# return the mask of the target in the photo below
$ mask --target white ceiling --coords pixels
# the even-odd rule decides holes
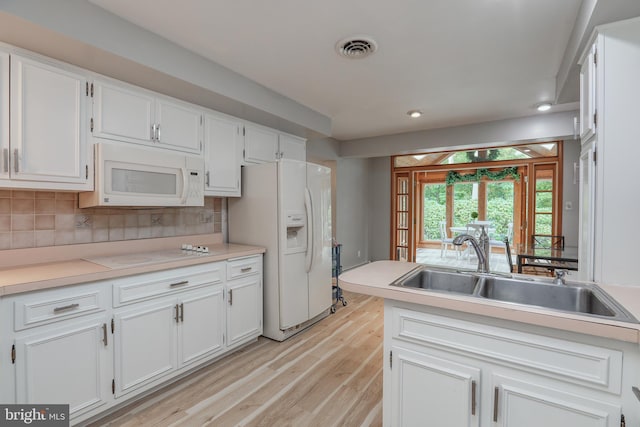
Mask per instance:
[[[333,138],[344,140],[532,115],[537,103],[556,100],[556,78],[583,0],[325,0],[317,1],[287,0],[89,0],[94,4],[228,68],[331,118]],[[336,55],[335,45],[338,40],[353,35],[370,35],[379,45],[374,55],[361,59],[347,59]],[[570,99],[568,104],[554,106],[553,111],[577,109],[576,99]],[[426,114],[420,119],[410,119],[405,113],[412,109],[420,109]]]

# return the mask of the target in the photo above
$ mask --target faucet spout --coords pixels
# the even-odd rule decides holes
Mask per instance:
[[[453,239],[453,244],[459,246],[466,242],[470,242],[474,249],[478,258],[478,266],[477,271],[481,273],[490,273],[488,258],[486,253],[484,249],[476,239],[476,238],[468,234],[460,234]]]

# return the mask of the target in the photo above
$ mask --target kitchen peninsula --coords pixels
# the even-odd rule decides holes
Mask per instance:
[[[504,426],[619,426],[622,418],[635,424],[640,418],[640,404],[631,389],[640,381],[639,324],[612,320],[532,306],[485,299],[466,295],[401,287],[390,284],[424,266],[416,264],[381,260],[346,272],[339,277],[344,290],[385,298],[383,425],[421,425],[427,418],[436,425],[479,426],[499,425]],[[602,289],[619,302],[638,300],[636,288],[602,285]],[[626,309],[637,318],[640,314],[637,306],[627,305]]]

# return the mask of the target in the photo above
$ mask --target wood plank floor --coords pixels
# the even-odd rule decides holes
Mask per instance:
[[[281,343],[260,337],[258,341],[125,408],[93,424],[98,426],[257,426],[382,426],[382,398],[383,304],[381,299],[344,292],[348,306],[338,305],[337,311],[305,331]]]

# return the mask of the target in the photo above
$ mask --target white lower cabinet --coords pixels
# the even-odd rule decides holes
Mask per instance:
[[[158,303],[153,303],[114,314],[115,386],[115,393],[116,398],[150,383],[171,373],[177,368],[177,323],[175,319],[176,305],[175,299]]]
[[[228,346],[233,346],[262,333],[262,281],[260,276],[255,275],[248,278],[234,280],[228,283],[227,288],[227,328]]]
[[[213,355],[223,349],[223,287],[219,285],[153,303],[139,304],[114,314],[115,370],[115,396],[117,397],[151,383],[199,360]]]
[[[480,382],[480,368],[457,363],[400,347],[392,347],[394,362],[391,388],[392,393],[390,425],[423,427],[426,419],[428,425],[439,426],[479,426],[478,389]]]
[[[107,318],[94,318],[80,322],[75,322],[66,326],[23,336],[15,340],[16,360],[15,364],[16,374],[16,403],[70,404],[70,418],[72,418],[103,405],[110,399],[109,386],[111,379],[111,345],[107,331]]]
[[[179,308],[180,312],[178,327],[178,365],[182,367],[197,363],[202,359],[222,351],[224,347],[224,311],[225,313],[223,290],[222,285],[205,291],[181,297]],[[253,334],[252,338],[258,336]]]
[[[555,387],[549,387],[533,382],[519,381],[515,379],[499,375],[493,375],[493,399],[492,421],[498,426],[511,427],[566,426],[595,427],[612,427],[621,425],[621,405],[612,404],[577,394],[566,393]]]
[[[254,337],[262,334],[263,316],[262,256],[249,256],[228,261],[226,290],[227,296],[227,317],[226,326],[228,347],[234,347],[241,344]]]
[[[562,427],[570,426],[607,427],[620,426],[623,414],[627,414],[627,421],[639,418],[638,404],[631,392],[631,385],[624,382],[637,378],[635,363],[638,351],[636,346],[614,345],[608,340],[598,345],[516,330],[493,321],[482,324],[482,316],[468,316],[463,320],[451,315],[434,314],[419,306],[391,301],[385,301],[385,352],[383,413],[385,426],[441,426]],[[623,365],[623,353],[626,358],[627,365]]]
[[[70,404],[71,425],[83,422],[144,392],[148,392],[177,378],[241,345],[256,339],[262,332],[262,255],[122,277],[117,279],[2,297],[0,305],[0,403]]]

